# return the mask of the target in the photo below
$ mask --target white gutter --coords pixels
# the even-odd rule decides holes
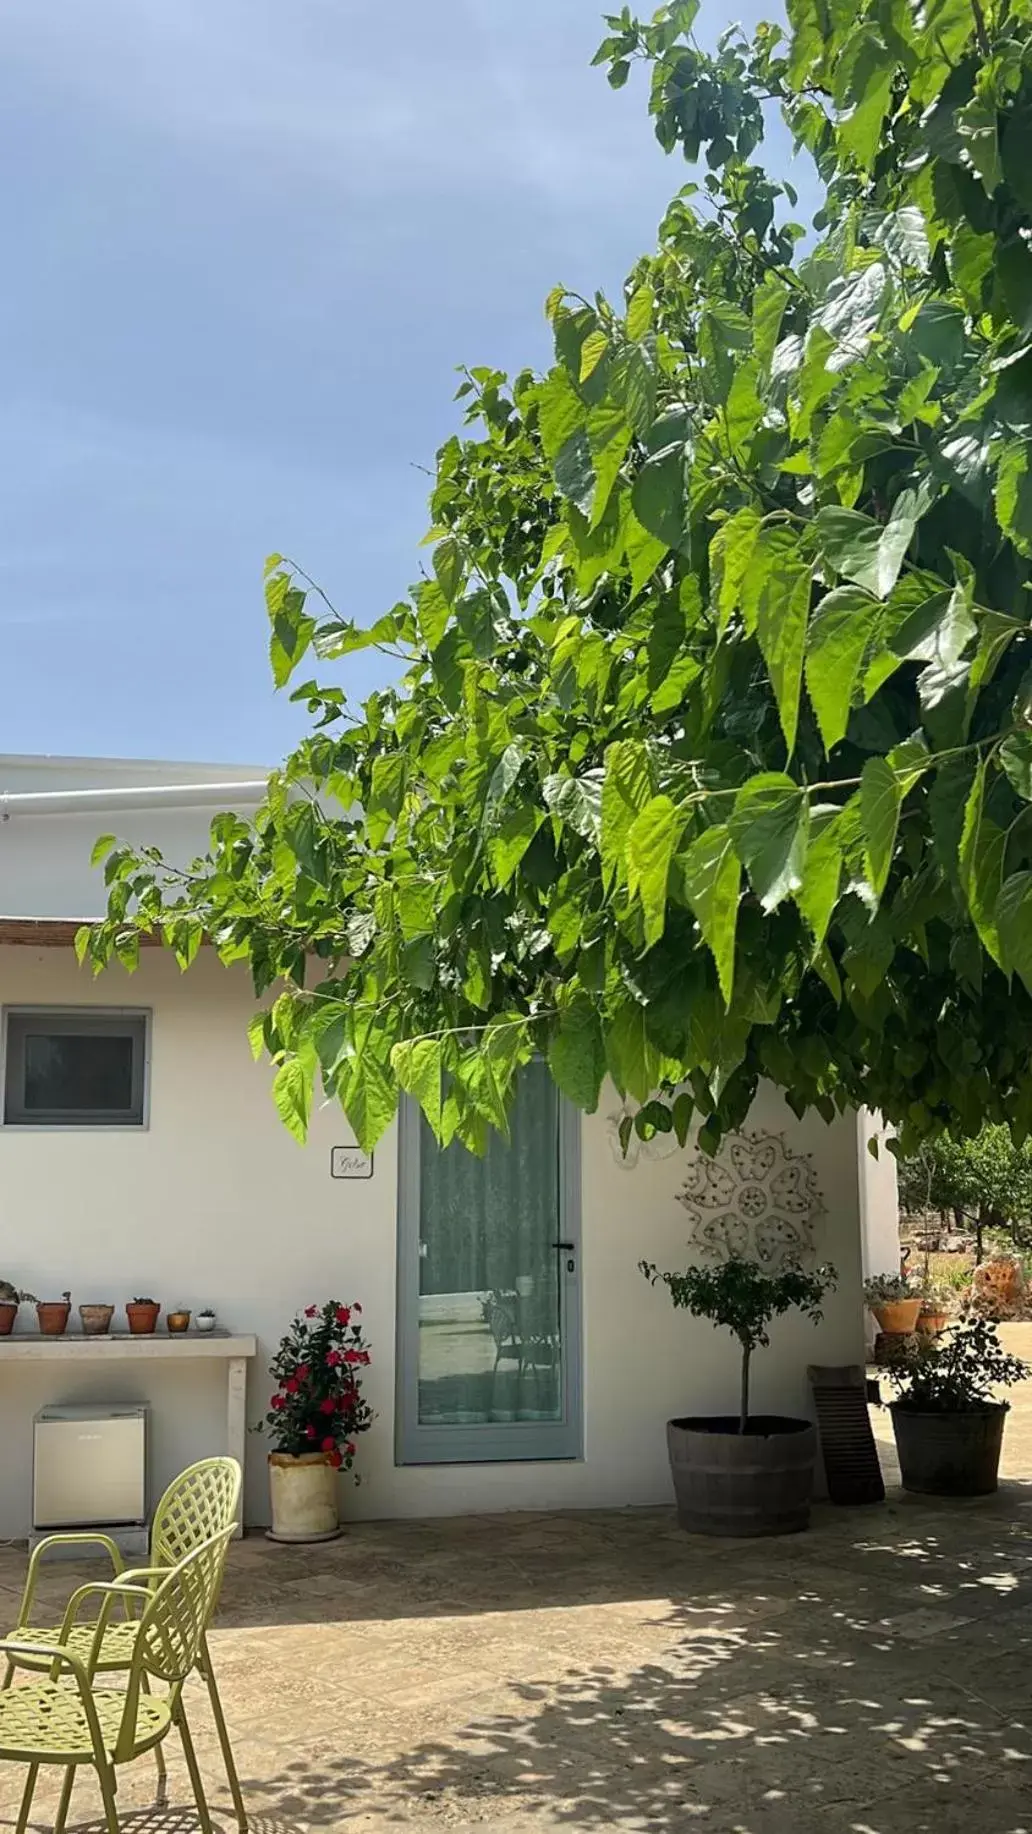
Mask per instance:
[[[193,783],[182,785],[102,786],[76,790],[9,792],[0,791],[0,820],[7,820],[13,815],[61,815],[99,811],[171,806],[188,807],[217,807],[231,811],[239,801],[252,806],[264,799],[268,782],[264,778],[223,783]]]

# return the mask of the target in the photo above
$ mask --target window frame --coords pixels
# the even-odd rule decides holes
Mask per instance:
[[[576,1271],[562,1280],[563,1418],[556,1422],[489,1422],[467,1425],[420,1423],[418,1415],[419,1343],[421,1109],[412,1097],[402,1096],[398,1124],[398,1195],[397,1202],[395,1467],[580,1461],[584,1458],[582,1316],[583,1294],[581,1207],[581,1115],[558,1091],[558,1200],[557,1239],[571,1242]]]
[[[38,1003],[30,1004],[12,1003],[2,1008],[2,1108],[0,1126],[4,1132],[43,1133],[66,1132],[139,1132],[149,1129],[152,1012],[146,1008]],[[96,1037],[129,1035],[133,1042],[131,1110],[48,1110],[34,1114],[25,1108],[25,1035],[32,1022],[46,1021],[40,1029]]]

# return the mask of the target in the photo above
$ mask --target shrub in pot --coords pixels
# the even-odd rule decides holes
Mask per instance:
[[[817,1446],[816,1427],[808,1420],[750,1412],[751,1360],[756,1348],[769,1346],[768,1326],[773,1319],[795,1309],[817,1323],[824,1294],[835,1282],[835,1270],[826,1266],[809,1273],[792,1264],[773,1274],[745,1258],[733,1256],[715,1268],[695,1266],[683,1273],[661,1272],[648,1262],[638,1264],[648,1280],[665,1284],[675,1305],[730,1331],[742,1347],[739,1409],[734,1416],[678,1418],[667,1423],[667,1438],[679,1520],[684,1529],[715,1535],[765,1535],[800,1531],[808,1526]]]
[[[0,1280],[0,1336],[10,1335],[13,1330],[19,1308],[24,1303],[38,1304],[35,1295],[18,1289],[11,1283],[5,1280]]]
[[[109,1331],[115,1308],[113,1304],[99,1303],[87,1303],[79,1305],[78,1309],[84,1335],[106,1335]]]
[[[361,1307],[331,1300],[320,1306],[312,1305],[295,1318],[269,1369],[277,1384],[261,1429],[269,1430],[274,1446],[269,1461],[273,1540],[295,1543],[326,1540],[339,1534],[338,1473],[351,1470],[356,1453],[356,1439],[372,1424],[372,1409],[362,1395],[360,1371],[371,1363],[360,1325]]]
[[[902,1274],[883,1274],[868,1278],[864,1284],[864,1301],[874,1315],[881,1331],[888,1335],[910,1334],[915,1330],[922,1307],[922,1299]]]
[[[1004,1425],[1009,1404],[997,1398],[995,1390],[1018,1383],[1032,1372],[1030,1366],[1004,1351],[994,1322],[978,1317],[958,1323],[937,1337],[919,1337],[895,1348],[885,1360],[885,1368],[898,1393],[890,1409],[904,1489],[915,1493],[950,1496],[980,1496],[996,1491]]]
[[[213,1308],[206,1307],[197,1313],[195,1322],[197,1331],[203,1334],[209,1334],[215,1331],[218,1316]]]

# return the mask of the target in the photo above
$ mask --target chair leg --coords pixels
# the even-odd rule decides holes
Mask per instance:
[[[0,1691],[4,1691],[10,1688],[13,1681],[15,1670],[15,1665],[11,1658],[8,1657],[2,1682],[0,1682]]]
[[[16,1826],[15,1834],[25,1834],[31,1809],[36,1782],[39,1770],[39,1762],[32,1762],[29,1767]]]
[[[108,1834],[121,1834],[115,1799],[115,1779],[113,1770],[106,1763],[98,1762],[97,1767],[99,1783],[102,1797]]]
[[[156,1806],[163,1808],[167,1806],[167,1768],[162,1741],[154,1747],[154,1752],[157,1774]],[[141,1683],[143,1691],[148,1694],[152,1693],[149,1677],[146,1670],[141,1671]],[[55,1830],[55,1834],[59,1834],[59,1830]]]
[[[53,1834],[64,1834],[64,1830],[71,1798],[75,1775],[75,1765],[68,1765],[65,1772],[60,1800],[54,1825]]]
[[[213,1834],[212,1824],[191,1734],[181,1697],[178,1704],[177,1721],[198,1812],[201,1834]]]
[[[207,1685],[212,1712],[224,1760],[232,1800],[240,1834],[248,1834],[248,1821],[237,1770],[211,1660],[206,1637],[202,1646],[201,1670]]]

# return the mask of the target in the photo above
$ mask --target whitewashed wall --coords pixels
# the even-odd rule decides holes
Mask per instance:
[[[259,1335],[261,1359],[250,1380],[249,1416],[258,1418],[268,1393],[263,1366],[294,1309],[329,1296],[362,1299],[374,1357],[368,1388],[380,1418],[361,1450],[362,1487],[345,1495],[347,1509],[368,1516],[655,1502],[669,1496],[663,1428],[670,1413],[733,1407],[738,1367],[731,1340],[673,1310],[634,1270],[642,1255],[668,1265],[685,1264],[686,1218],[676,1199],[681,1156],[626,1171],[614,1165],[606,1130],[607,1100],[583,1128],[583,1256],[586,1420],[584,1462],[395,1469],[393,1462],[396,1217],[396,1154],[393,1136],[379,1147],[371,1182],[331,1181],[329,1148],[345,1136],[337,1111],[319,1112],[304,1150],[283,1131],[268,1097],[268,1067],[253,1065],[244,1028],[254,1005],[246,973],[225,970],[206,952],[185,977],[163,953],[147,954],[136,977],[115,969],[97,981],[77,968],[70,951],[0,947],[0,1003],[129,1004],[153,1008],[150,1127],[142,1132],[0,1132],[0,1274],[46,1297],[70,1286],[74,1301],[122,1301],[136,1292],[151,1292],[165,1303],[215,1304],[222,1324]],[[31,1417],[44,1402],[147,1400],[153,1405],[152,1494],[184,1463],[224,1445],[224,1378],[221,1365],[90,1374],[0,1364],[0,1443],[4,1448],[0,1537],[25,1535],[30,1514]],[[762,1096],[751,1125],[786,1129],[794,1148],[811,1150],[828,1212],[817,1251],[837,1264],[841,1280],[818,1329],[790,1317],[774,1326],[772,1348],[757,1361],[754,1405],[765,1410],[805,1411],[807,1361],[854,1361],[862,1354],[859,1181],[875,1163],[857,1150],[857,1121],[796,1123],[773,1095]],[[251,1440],[246,1494],[247,1520],[267,1520],[262,1441]]]

